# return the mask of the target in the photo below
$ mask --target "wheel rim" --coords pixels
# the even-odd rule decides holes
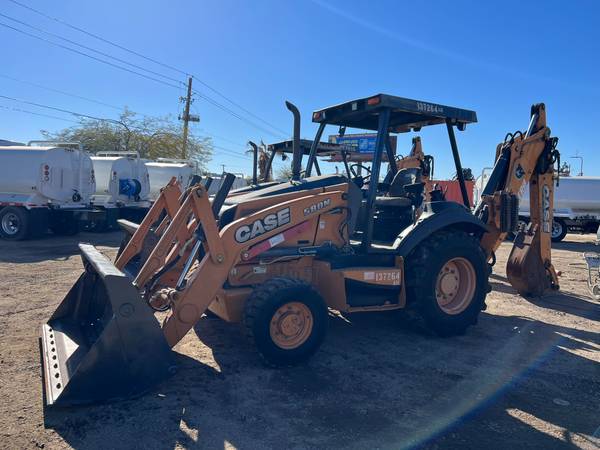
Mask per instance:
[[[441,310],[450,315],[459,314],[469,306],[473,298],[476,287],[476,275],[474,267],[469,261],[464,258],[454,258],[446,262],[446,263],[441,269],[437,277],[435,291],[437,302]]]
[[[270,325],[270,336],[274,343],[279,347],[286,350],[296,348],[302,345],[307,340],[311,333],[313,328],[313,317],[309,308],[304,304],[300,302],[290,302],[283,305],[276,311],[271,320]]]
[[[558,238],[561,234],[563,230],[563,228],[561,223],[557,221],[553,221],[552,224],[552,235],[551,233],[552,238]]]
[[[20,229],[20,219],[16,214],[11,212],[6,214],[2,218],[1,224],[2,226],[2,230],[8,235],[14,235],[18,233]]]

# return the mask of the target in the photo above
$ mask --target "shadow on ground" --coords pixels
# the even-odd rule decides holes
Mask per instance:
[[[353,316],[350,320],[337,316],[331,317],[329,337],[319,353],[306,366],[279,370],[264,368],[239,326],[204,317],[194,329],[204,346],[194,338],[186,341],[186,349],[199,349],[206,364],[179,354],[180,372],[152,393],[137,399],[109,405],[46,412],[46,426],[54,429],[75,449],[110,448],[222,448],[228,444],[241,449],[268,448],[402,448],[407,447],[440,448],[573,448],[596,430],[600,390],[597,363],[584,356],[599,349],[599,336],[591,332],[562,327],[515,316],[494,316],[483,312],[479,324],[462,337],[442,339],[414,332],[402,314],[368,314]]]
[[[39,239],[20,241],[10,241],[0,240],[0,262],[22,264],[27,264],[50,260],[65,260],[72,256],[80,253],[77,243],[90,243],[96,246],[114,247],[118,247],[122,239],[122,232],[118,231],[104,233],[95,233],[83,232],[76,236],[66,237],[58,236],[51,234],[45,235]]]

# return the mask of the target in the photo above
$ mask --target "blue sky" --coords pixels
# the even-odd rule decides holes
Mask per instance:
[[[324,106],[381,92],[477,110],[479,122],[457,136],[464,165],[477,172],[492,164],[495,147],[507,132],[526,128],[531,103],[546,102],[550,129],[559,137],[562,155],[578,172],[579,162],[568,158],[577,152],[585,158],[584,174],[600,176],[600,159],[596,131],[600,124],[599,101],[600,3],[592,1],[503,2],[447,1],[416,2],[315,0],[295,1],[257,0],[244,2],[231,0],[199,1],[60,1],[18,0],[41,11],[196,76],[195,88],[264,128],[272,128],[231,105],[199,82],[203,81],[275,127],[291,135],[291,114],[283,107],[286,99],[295,103],[303,114],[302,137],[312,138],[317,128],[310,122],[310,112]],[[0,68],[0,94],[63,108],[95,116],[113,118],[119,114],[116,109],[16,82],[6,76],[64,91],[150,115],[178,114],[182,90],[162,85],[36,40],[0,26],[3,63]],[[250,160],[242,156],[246,140],[272,142],[281,139],[280,132],[267,133],[197,98],[193,110],[202,116],[197,128],[213,135],[216,148],[210,168],[250,173]],[[7,0],[0,0],[0,13],[185,82],[185,75],[153,64],[23,8]],[[4,108],[19,108],[73,120],[70,116],[0,98],[0,139],[28,140],[39,138],[39,129],[57,130],[71,124],[63,120],[36,116]],[[443,127],[432,127],[420,133],[426,152],[436,156],[437,177],[444,178],[453,175],[448,139]],[[399,135],[398,153],[407,153],[412,135]],[[0,22],[28,30],[4,16]]]

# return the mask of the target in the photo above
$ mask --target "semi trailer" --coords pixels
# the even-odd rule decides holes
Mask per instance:
[[[121,218],[139,221],[144,217],[150,205],[150,181],[147,167],[144,162],[136,155],[129,153],[122,153],[118,152],[104,153],[99,153],[91,157],[94,168],[96,179],[96,191],[91,197],[91,202],[97,213],[88,220],[86,224],[90,230],[101,231],[112,228],[116,228],[117,220]]]
[[[554,216],[552,226],[552,242],[561,242],[568,232],[595,233],[600,225],[600,177],[582,176],[560,176],[554,195]],[[530,221],[529,198],[529,189],[526,184],[519,192],[519,219],[524,225]],[[482,187],[489,177],[490,168],[485,168],[477,179],[473,191],[475,202],[480,198]]]
[[[197,171],[196,165],[191,161],[179,159],[157,158],[157,161],[144,161],[149,175],[150,188],[149,186],[149,198],[153,201],[157,199],[162,189],[174,176],[181,186],[188,186],[190,181]]]
[[[76,148],[68,148],[51,146],[0,146],[0,237],[10,240],[20,240],[37,236],[46,232],[48,228],[57,234],[66,235],[76,234],[79,230],[79,219],[90,210],[90,197],[96,190],[95,175],[91,159],[86,153]]]

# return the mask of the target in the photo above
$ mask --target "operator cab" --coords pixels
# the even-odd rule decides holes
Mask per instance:
[[[417,221],[417,212],[423,211],[440,210],[444,205],[433,206],[429,203],[424,203],[424,195],[423,168],[406,168],[398,170],[390,141],[390,134],[395,133],[418,132],[425,126],[445,124],[447,129],[458,178],[465,206],[470,209],[454,132],[454,127],[461,131],[465,130],[467,124],[477,122],[476,112],[468,110],[383,94],[379,94],[374,96],[351,101],[315,111],[312,116],[313,122],[318,123],[319,127],[312,145],[306,170],[306,178],[310,179],[317,154],[316,150],[327,125],[338,126],[343,133],[348,128],[377,131],[377,137],[370,169],[357,163],[351,166],[344,160],[348,179],[354,184],[362,189],[363,199],[358,216],[358,223],[351,242],[365,252],[370,252],[376,248],[397,247],[399,234]],[[390,162],[388,172],[380,183],[381,164],[386,161]],[[359,177],[356,169],[358,165],[368,173],[366,177]],[[459,205],[448,205],[451,209]]]

